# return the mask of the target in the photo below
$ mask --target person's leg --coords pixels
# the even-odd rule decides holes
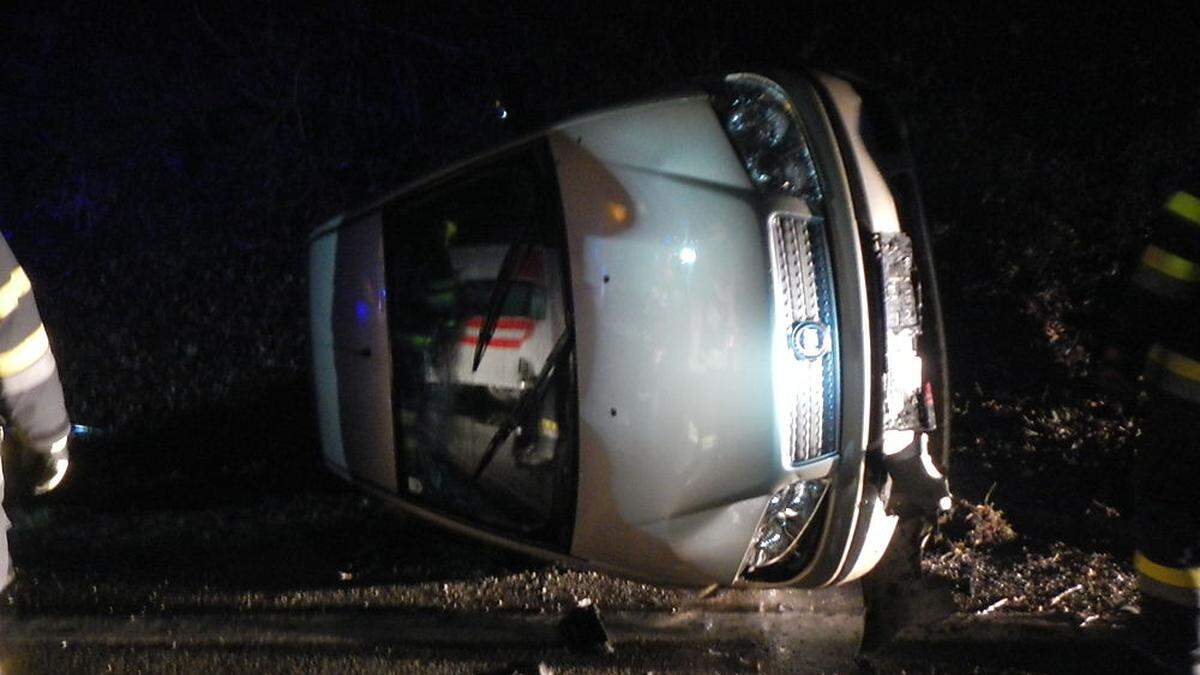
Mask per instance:
[[[1200,507],[1196,485],[1200,478],[1200,408],[1173,396],[1162,395],[1155,397],[1139,451],[1137,474],[1137,507],[1138,537],[1135,561],[1141,597],[1141,628],[1157,655],[1174,672],[1200,672],[1200,554]]]

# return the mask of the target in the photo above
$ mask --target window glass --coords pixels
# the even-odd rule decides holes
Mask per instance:
[[[411,500],[483,527],[566,549],[574,508],[575,454],[572,330],[568,310],[562,216],[553,167],[545,142],[537,142],[390,205],[384,211],[390,330],[393,348],[393,383],[400,490]]]

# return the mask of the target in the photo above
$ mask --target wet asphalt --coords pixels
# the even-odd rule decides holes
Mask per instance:
[[[30,502],[13,509],[12,542],[20,576],[3,596],[0,612],[0,663],[6,673],[101,672],[345,672],[724,672],[843,671],[852,667],[862,629],[862,600],[857,587],[823,593],[796,589],[711,591],[655,586],[591,571],[565,569],[467,541],[405,518],[330,481],[322,491],[191,509],[154,502],[146,492],[142,504],[94,509],[71,503],[70,487],[50,503]]]
[[[118,458],[119,449],[80,446],[79,474],[53,499],[15,504],[11,537],[19,577],[0,599],[0,665],[5,673],[117,672],[415,672],[420,673],[875,672],[1095,672],[1114,663],[1138,666],[1143,662],[1123,644],[1121,630],[1108,625],[1079,626],[1070,616],[957,615],[936,626],[910,630],[879,655],[863,659],[857,652],[863,629],[861,593],[856,585],[841,589],[711,590],[667,587],[549,564],[469,541],[401,516],[383,504],[361,496],[325,475],[316,461],[292,469],[294,479],[316,488],[287,494],[250,495],[216,491],[221,505],[193,503],[188,480],[164,478],[162,484],[136,490],[127,483],[126,499],[100,502],[79,483],[101,451]]]

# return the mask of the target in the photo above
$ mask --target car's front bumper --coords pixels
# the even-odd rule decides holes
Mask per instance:
[[[888,429],[899,425],[887,413],[889,350],[895,350],[895,337],[889,334],[885,293],[886,273],[881,251],[889,240],[912,241],[922,314],[918,352],[908,365],[918,369],[916,387],[925,392],[936,392],[939,404],[945,401],[944,341],[928,236],[916,190],[910,154],[898,118],[886,114],[886,100],[839,77],[813,72],[804,77],[776,73],[772,78],[786,89],[808,133],[809,147],[824,179],[826,215],[836,277],[841,367],[841,434],[838,457],[831,467],[815,463],[796,471],[797,478],[829,480],[829,492],[799,546],[794,560],[742,575],[743,582],[818,586],[849,582],[871,570],[886,550],[898,521],[885,510],[887,476],[880,460],[888,442],[927,443],[942,460],[946,419],[945,409],[923,411],[915,428],[897,432]],[[892,353],[892,379],[896,381],[898,360]]]

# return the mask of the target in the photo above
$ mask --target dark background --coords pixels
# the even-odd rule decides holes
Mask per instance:
[[[909,119],[944,288],[957,419],[952,487],[962,500],[927,563],[957,583],[965,608],[980,609],[1008,596],[1010,610],[1069,609],[1083,616],[1116,615],[1132,601],[1128,556],[1132,492],[1128,479],[1140,421],[1134,396],[1110,394],[1094,384],[1094,362],[1116,315],[1120,277],[1146,237],[1149,218],[1170,191],[1191,186],[1200,149],[1200,21],[1186,6],[1123,7],[1088,3],[931,3],[918,6],[832,3],[557,5],[545,11],[505,4],[205,3],[114,4],[52,1],[7,4],[0,14],[0,226],[33,280],[64,379],[72,419],[107,430],[102,439],[77,444],[75,471],[61,494],[15,518],[14,549],[35,581],[19,581],[8,603],[32,608],[57,603],[47,577],[67,586],[155,569],[201,571],[201,582],[240,588],[257,584],[322,583],[336,555],[314,546],[295,562],[295,547],[259,555],[293,558],[290,578],[237,558],[263,531],[238,519],[340,527],[358,565],[387,580],[385,560],[405,559],[401,551],[373,546],[371,530],[400,528],[349,497],[317,468],[307,361],[305,233],[317,222],[436,167],[563,117],[704,75],[745,68],[798,68],[808,63],[855,73],[889,90]],[[1062,604],[1048,600],[1078,582],[1086,586]],[[185,526],[145,515],[179,513]],[[215,537],[234,542],[230,551],[204,543]]]

